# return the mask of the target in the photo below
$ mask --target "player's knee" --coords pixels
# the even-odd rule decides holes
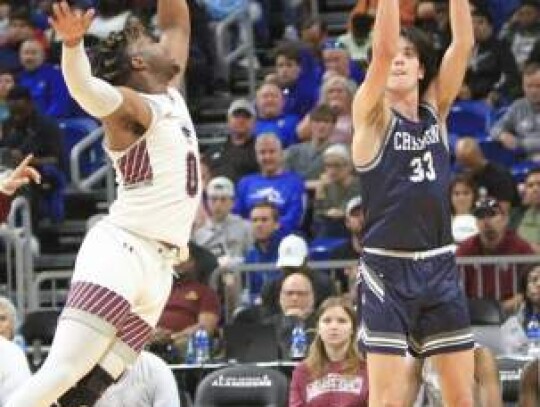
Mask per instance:
[[[73,387],[68,390],[58,401],[59,407],[79,407],[86,406],[90,407],[94,405],[110,385],[112,385],[115,381],[110,374],[101,367],[97,365]]]

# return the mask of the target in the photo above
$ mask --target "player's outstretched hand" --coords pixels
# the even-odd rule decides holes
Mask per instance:
[[[89,9],[85,11],[78,9],[72,9],[65,0],[53,4],[53,15],[49,18],[49,22],[67,46],[75,46],[80,42],[87,31],[95,14],[95,9]]]
[[[20,187],[29,183],[32,181],[36,183],[41,183],[41,176],[37,170],[30,165],[31,160],[33,159],[33,155],[28,155],[5,180],[1,183],[0,188],[1,191],[11,196]]]

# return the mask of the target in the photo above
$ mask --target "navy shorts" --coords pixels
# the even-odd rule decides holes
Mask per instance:
[[[404,355],[408,351],[418,357],[426,357],[431,355],[474,348],[474,338],[471,330],[467,302],[460,284],[454,254],[450,252],[419,260],[374,254],[364,253],[360,262],[359,298],[362,304],[358,307],[361,321],[360,334],[360,346],[365,352]]]

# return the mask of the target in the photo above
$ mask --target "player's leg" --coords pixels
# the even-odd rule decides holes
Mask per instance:
[[[409,367],[404,356],[372,353],[367,353],[367,362],[369,382],[369,406],[399,407],[405,407],[408,394],[408,386],[404,382],[409,374]]]
[[[466,299],[459,283],[457,270],[453,254],[445,254],[429,260],[425,268],[425,276],[428,283],[426,300],[424,304],[426,311],[419,317],[417,326],[412,331],[413,349],[421,355],[432,357],[433,365],[439,376],[443,399],[448,407],[469,407],[474,405],[474,338],[471,330]]]
[[[69,319],[60,319],[49,355],[40,369],[11,396],[5,407],[48,407],[57,400],[58,396],[65,392],[72,384],[76,382],[92,368],[108,349],[114,337],[100,332],[80,321]]]
[[[109,385],[116,381],[128,366],[133,364],[149,338],[161,314],[169,294],[172,283],[172,272],[170,259],[146,241],[126,235],[129,252],[136,254],[140,265],[143,284],[139,289],[131,309],[123,320],[117,331],[115,341],[96,366],[72,388],[61,397],[59,401],[61,407],[68,407],[91,406],[99,399]]]
[[[474,407],[474,393],[473,389],[474,383],[474,354],[472,349],[466,350],[432,356],[433,364],[438,373],[441,387],[442,395],[445,405],[449,407]]]
[[[80,249],[75,266],[75,270],[66,305],[62,313],[49,356],[43,366],[27,384],[23,386],[8,403],[8,407],[48,407],[68,389],[74,385],[101,360],[113,343],[117,334],[129,312],[140,287],[144,282],[142,271],[137,261],[134,251],[117,228],[101,223],[92,228],[87,235]],[[55,369],[58,373],[52,374]]]
[[[407,347],[406,334],[407,330],[408,310],[401,299],[402,289],[400,280],[406,271],[401,260],[369,255],[364,256],[360,266],[361,280],[359,298],[361,298],[361,313],[360,346],[367,354],[367,362],[369,382],[369,406],[404,407],[408,389],[407,379],[410,375],[410,367],[406,360],[405,355]]]

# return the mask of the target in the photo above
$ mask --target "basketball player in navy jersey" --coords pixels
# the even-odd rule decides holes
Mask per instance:
[[[50,22],[63,42],[62,59],[62,72],[71,95],[89,114],[100,119],[105,132],[104,145],[114,165],[118,181],[117,197],[109,209],[109,213],[88,232],[79,251],[65,308],[62,313],[48,357],[37,373],[16,391],[8,401],[5,407],[48,407],[55,402],[62,407],[93,406],[107,388],[134,362],[156,325],[170,292],[174,265],[188,259],[187,246],[201,191],[198,143],[186,104],[178,89],[187,60],[190,31],[189,13],[186,0],[157,0],[157,15],[161,36],[159,43],[142,30],[131,29],[112,34],[97,47],[93,72],[82,40],[92,20],[94,10],[72,9],[65,0],[54,4]]]
[[[366,217],[363,238],[364,253],[361,259],[361,345],[367,353],[368,373],[370,381],[369,406],[403,406],[405,395],[404,379],[407,375],[406,350],[418,357],[431,356],[440,376],[443,398],[447,406],[469,407],[473,405],[473,340],[465,297],[459,285],[452,241],[448,195],[450,176],[449,153],[445,122],[451,106],[461,86],[473,42],[473,33],[468,0],[450,0],[452,41],[443,58],[437,74],[431,61],[429,45],[420,31],[410,28],[400,30],[399,15],[399,0],[379,0],[374,27],[372,58],[365,80],[355,96],[353,104],[354,137],[352,143],[353,158],[361,177]]]

